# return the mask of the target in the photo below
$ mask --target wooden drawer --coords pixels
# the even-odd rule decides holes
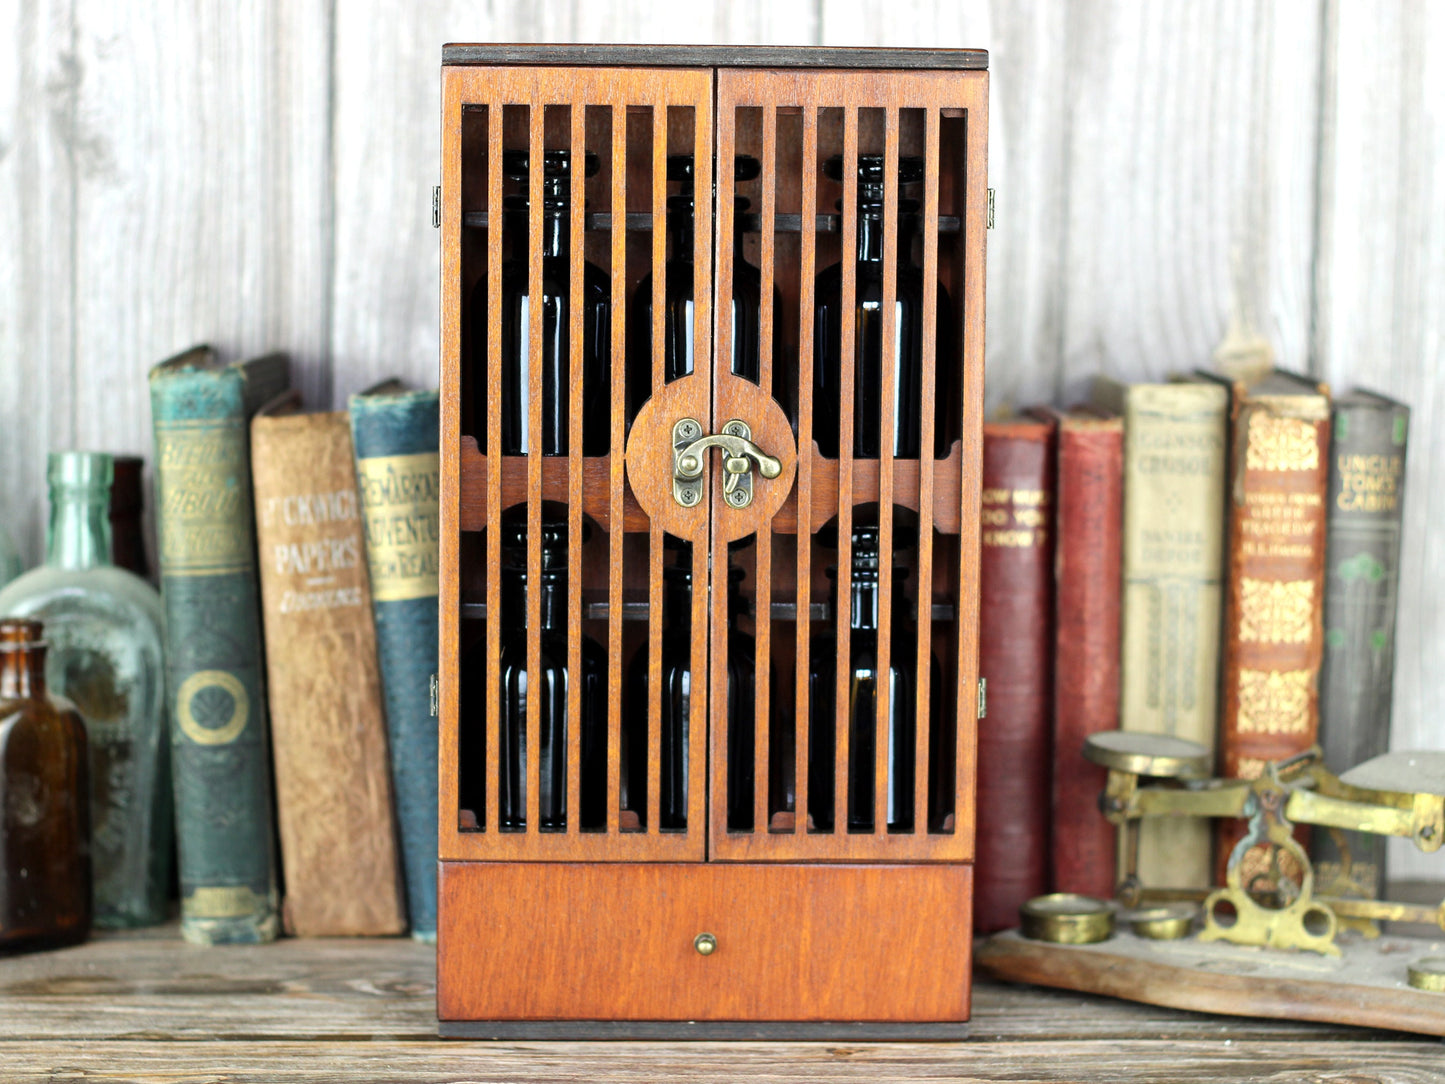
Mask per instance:
[[[969,923],[972,869],[969,865],[589,864],[442,862],[437,1012],[441,1020],[872,1021],[952,1022],[967,1020],[971,950]],[[702,932],[715,935],[717,950],[704,957],[693,944]]]

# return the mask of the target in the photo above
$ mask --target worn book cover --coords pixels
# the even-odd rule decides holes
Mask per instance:
[[[985,423],[981,504],[980,609],[980,673],[987,683],[987,714],[978,724],[977,790],[974,928],[986,932],[1018,925],[1020,904],[1048,890],[1053,636],[1053,585],[1055,461],[1055,419],[1041,412],[1016,421]]]
[[[156,366],[149,376],[154,425],[160,571],[167,630],[167,675],[183,936],[195,943],[259,942],[274,939],[278,930],[270,768],[252,510],[248,420],[262,402],[286,388],[290,369],[284,355],[273,355],[234,365],[220,366],[210,348],[202,345]]]
[[[1100,378],[1092,391],[1094,405],[1124,416],[1124,493],[1120,719],[1123,730],[1165,734],[1199,743],[1212,753],[1217,741],[1217,687],[1219,676],[1228,390],[1215,384],[1191,382],[1130,385]],[[1202,888],[1211,885],[1211,833],[1207,821],[1154,819],[1141,825],[1138,868],[1144,886]]]
[[[1337,774],[1387,751],[1390,726],[1406,448],[1410,411],[1405,405],[1369,391],[1355,391],[1334,398],[1326,523],[1326,571],[1323,620],[1324,646],[1320,677],[1319,740],[1328,767]],[[1376,835],[1317,828],[1312,831],[1312,852],[1318,893],[1379,898],[1384,884],[1385,838]]]
[[[1228,495],[1227,588],[1223,630],[1220,733],[1221,772],[1230,778],[1258,778],[1267,763],[1308,750],[1318,734],[1318,680],[1323,648],[1323,607],[1330,406],[1327,388],[1311,380],[1276,370],[1253,382],[1231,381],[1231,444]],[[1216,878],[1222,884],[1226,863],[1246,828],[1242,821],[1222,821],[1217,825]],[[1266,863],[1269,855],[1259,847],[1246,862]],[[1243,879],[1252,879],[1248,864]]]
[[[1086,760],[1081,752],[1089,734],[1118,728],[1120,687],[1120,615],[1122,582],[1123,422],[1119,416],[1078,409],[1060,416],[1058,424],[1056,571],[1056,616],[1054,642],[1053,827],[1051,861],[1053,890],[1109,899],[1115,893],[1115,828],[1101,815],[1098,804],[1107,780],[1107,770]]]
[[[281,849],[285,881],[284,918],[287,930],[301,936],[395,934],[405,928],[381,688],[349,421],[346,412],[299,414],[299,398],[292,393],[265,406],[252,422],[253,469]]]
[[[412,936],[423,941],[435,940],[438,848],[438,739],[436,719],[431,714],[430,682],[438,667],[439,509],[439,396],[436,391],[408,390],[392,382],[351,397],[349,406],[391,758],[403,866]]]

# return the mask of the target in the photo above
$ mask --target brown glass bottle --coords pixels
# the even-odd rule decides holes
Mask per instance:
[[[610,335],[610,279],[592,262],[583,262],[582,303],[582,388],[573,388],[570,373],[570,260],[571,154],[565,150],[548,150],[543,155],[543,207],[540,236],[528,243],[529,203],[525,194],[506,197],[504,238],[511,236],[511,256],[502,265],[500,440],[503,455],[524,455],[539,451],[546,456],[564,456],[569,452],[569,422],[573,411],[581,412],[583,455],[606,455],[609,441]],[[472,371],[474,380],[473,429],[482,451],[487,449],[489,289],[485,271],[470,294]],[[528,255],[534,245],[541,251],[541,345],[537,355],[542,373],[541,434],[530,434],[529,378],[532,366],[530,281]],[[530,173],[529,152],[510,149],[503,154],[505,175],[525,184]],[[589,177],[600,168],[597,156],[588,152],[582,168]]]
[[[886,686],[878,669],[880,608],[879,575],[879,528],[865,524],[853,528],[847,706],[845,719],[835,711],[836,665],[841,661],[835,637],[830,630],[815,638],[811,647],[810,689],[809,814],[815,830],[831,831],[835,820],[834,761],[837,727],[848,726],[847,829],[856,832],[874,832],[875,769],[877,754],[877,713],[886,714],[888,785],[885,808],[888,831],[912,831],[914,827],[916,720],[916,629],[910,617],[905,587],[907,569],[894,568],[889,673]],[[934,760],[939,759],[939,726],[929,726]],[[931,662],[930,688],[942,688],[936,660]],[[836,568],[828,568],[827,574],[836,581]]]
[[[44,645],[38,620],[0,619],[0,853],[0,949],[31,949],[73,944],[86,939],[92,923],[88,759],[86,732],[78,712],[66,700],[46,694]]]
[[[664,381],[669,383],[694,372],[694,273],[695,243],[694,160],[692,155],[672,155],[667,158],[667,179],[678,183],[679,191],[666,199],[670,254],[664,268],[664,315],[663,345]],[[749,201],[740,197],[735,201],[730,372],[754,383],[760,383],[761,361],[760,351],[761,273],[743,256],[744,216]],[[626,397],[628,425],[652,393],[652,276],[649,272],[638,284],[630,303],[627,325]],[[773,321],[774,397],[783,402],[781,317]],[[756,157],[736,156],[734,182],[753,180],[762,169]],[[774,313],[781,313],[781,294],[773,287]]]
[[[853,455],[877,459],[882,447],[882,385],[885,363],[893,367],[895,380],[894,455],[901,458],[918,458],[922,439],[922,394],[924,366],[934,367],[935,457],[944,457],[957,434],[950,431],[948,405],[957,393],[954,378],[951,302],[941,282],[936,290],[935,356],[923,357],[923,278],[909,256],[916,230],[912,201],[900,200],[895,309],[895,336],[891,349],[885,350],[883,340],[884,167],[882,155],[861,155],[858,159],[858,188],[854,307],[845,317],[854,324],[853,365],[854,378]],[[814,436],[823,455],[835,458],[840,452],[842,359],[842,263],[827,267],[817,276],[814,333]],[[900,184],[915,183],[923,178],[923,161],[915,156],[899,159]],[[842,159],[836,155],[825,162],[824,173],[835,181],[842,178]]]

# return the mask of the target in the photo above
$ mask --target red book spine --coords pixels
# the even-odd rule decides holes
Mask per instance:
[[[1257,779],[1267,763],[1305,751],[1317,740],[1319,714],[1318,678],[1323,652],[1323,603],[1330,404],[1324,393],[1260,396],[1236,388],[1233,406],[1234,449],[1228,541],[1229,583],[1224,617],[1221,746],[1223,775],[1234,778]],[[1245,822],[1224,820],[1217,825],[1216,879],[1222,885],[1232,849],[1245,835]],[[1245,861],[1245,884],[1268,870],[1264,849],[1256,848]],[[1295,839],[1307,842],[1306,829],[1296,826]]]
[[[1050,806],[1050,770],[1054,504],[1054,423],[1053,419],[985,424],[981,525],[980,672],[987,682],[987,716],[979,722],[975,893],[975,929],[986,932],[1017,925],[1020,904],[1047,891]]]
[[[1115,828],[1099,813],[1098,800],[1105,786],[1107,770],[1085,760],[1081,752],[1088,735],[1118,727],[1120,695],[1120,613],[1122,541],[1123,427],[1121,419],[1067,415],[1059,423],[1056,580],[1057,606],[1054,651],[1053,818],[1052,863],[1053,890],[1109,899],[1115,888]]]

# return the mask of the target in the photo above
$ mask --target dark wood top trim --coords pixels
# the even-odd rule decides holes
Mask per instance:
[[[443,46],[442,65],[495,65],[718,68],[722,67],[929,70],[988,70],[987,50],[963,49],[921,49],[782,46],[709,46],[577,44],[452,43]]]

